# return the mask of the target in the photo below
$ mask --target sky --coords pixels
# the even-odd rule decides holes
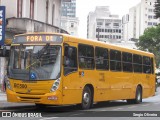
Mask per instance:
[[[79,29],[78,31],[79,37],[84,38],[88,37],[87,36],[87,17],[89,13],[89,12],[94,11],[96,6],[109,6],[109,7],[111,14],[114,14],[119,15],[120,20],[121,19],[123,15],[127,14],[129,13],[129,9],[135,6],[139,3],[140,3],[141,0],[76,0],[77,8],[76,15],[79,19]]]

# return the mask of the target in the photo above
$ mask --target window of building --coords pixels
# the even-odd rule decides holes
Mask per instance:
[[[148,9],[149,12],[152,12],[152,9]]]
[[[154,19],[157,19],[156,16],[153,16]]]
[[[109,68],[109,62],[108,57],[109,59],[108,54],[108,49],[97,47],[95,49],[95,57],[96,69],[103,70],[108,70]]]
[[[132,54],[131,53],[123,52],[122,55],[122,65],[123,71],[128,72],[132,72],[133,71],[132,60]]]
[[[105,23],[106,28],[107,27],[110,26],[111,23]]]
[[[65,48],[64,55],[64,75],[66,75],[72,72],[77,71],[77,48],[75,47],[70,46],[66,46]]]
[[[151,26],[152,24],[152,22],[147,22],[149,23],[147,24]]]
[[[152,15],[148,15],[148,18],[151,19],[152,19]]]
[[[17,17],[20,18],[22,17],[22,12],[23,8],[22,10],[23,4],[23,0],[18,0],[17,3]]]
[[[97,22],[97,25],[101,25],[99,26],[103,25],[103,22]]]
[[[73,28],[74,27],[74,23],[71,23],[71,27]]]
[[[94,69],[94,47],[89,45],[79,44],[78,47],[78,54],[79,64],[79,68],[84,69]]]
[[[156,26],[158,24],[155,22],[153,22],[153,25]]]
[[[113,26],[119,26],[119,23],[113,23]]]
[[[115,39],[115,35],[113,35],[113,39]]]
[[[133,57],[133,66],[134,72],[142,73],[142,56],[134,54]]]
[[[112,39],[112,35],[111,34],[109,38]]]
[[[119,37],[120,36],[116,35],[116,39],[119,39]]]
[[[34,19],[34,0],[30,0],[30,18],[33,19]]]
[[[151,71],[151,59],[149,57],[143,56],[143,73],[147,73],[147,74],[151,73],[152,69]]]
[[[110,70],[117,71],[121,71],[121,52],[116,50],[110,50]]]

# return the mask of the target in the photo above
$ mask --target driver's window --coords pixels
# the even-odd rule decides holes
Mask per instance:
[[[65,45],[64,54],[64,75],[66,75],[72,72],[77,71],[77,48],[76,47],[66,46]]]

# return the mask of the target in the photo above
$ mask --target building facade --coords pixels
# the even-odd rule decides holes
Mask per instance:
[[[120,42],[122,38],[122,31],[121,20],[118,15],[112,15],[110,11],[108,6],[97,6],[94,12],[90,12],[87,19],[87,38],[95,40],[97,40],[112,43]]]
[[[62,16],[69,17],[76,17],[76,0],[62,0],[62,14],[61,12]]]
[[[122,37],[123,41],[127,42],[127,41],[129,38],[128,34],[129,28],[129,18],[130,20],[129,14],[127,14],[123,16],[122,19]]]
[[[62,0],[62,4],[61,9],[62,7],[61,11],[62,9],[61,16],[61,28],[69,32],[69,34],[73,35],[74,36],[78,36],[78,32],[79,20],[76,16],[76,0]]]
[[[155,26],[160,23],[160,19],[156,19],[155,16],[154,9],[154,5],[156,0],[141,0],[141,2],[135,6],[131,8],[130,7],[129,14],[129,21],[126,23],[128,24],[124,23],[123,22],[123,26],[128,26],[128,32],[126,32],[123,36],[124,39],[130,40],[135,39],[139,39],[140,36],[143,35],[144,32],[146,28],[150,27]]]
[[[69,34],[74,36],[78,36],[78,31],[79,21],[77,17],[71,17],[61,16],[61,28],[67,31],[68,31]]]
[[[61,4],[61,0],[16,0],[12,1],[8,0],[1,0],[1,5],[6,6],[6,18],[7,22],[6,27],[6,38],[10,38],[14,36],[12,35],[19,34],[29,32],[62,32],[66,33],[68,32],[60,28],[60,21],[61,13],[60,15]]]

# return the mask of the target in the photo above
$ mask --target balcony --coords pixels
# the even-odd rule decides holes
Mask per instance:
[[[6,33],[9,32],[7,33],[11,33],[15,35],[16,34],[20,34],[30,32],[56,32],[68,34],[68,32],[56,26],[55,26],[48,24],[35,20],[27,18],[8,18],[7,20],[6,29]]]

